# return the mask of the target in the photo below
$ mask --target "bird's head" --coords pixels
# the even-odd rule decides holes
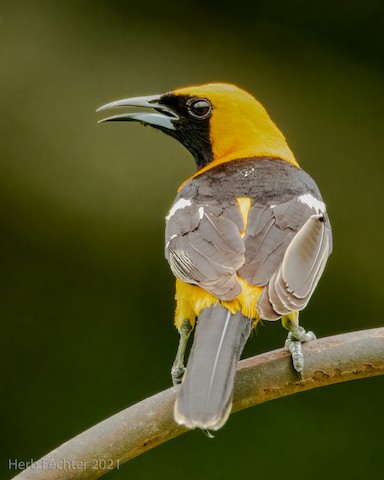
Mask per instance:
[[[209,168],[214,165],[235,159],[263,156],[280,158],[296,165],[296,161],[281,132],[272,121],[263,106],[250,94],[233,85],[218,83],[184,88],[158,95],[124,99],[104,105],[97,111],[118,107],[150,107],[158,113],[125,113],[106,118],[100,121],[135,121],[157,128],[180,141],[194,156],[198,169]]]

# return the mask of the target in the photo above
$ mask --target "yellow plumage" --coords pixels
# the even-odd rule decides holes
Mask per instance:
[[[321,194],[313,180],[301,170],[283,135],[257,100],[246,92],[233,85],[223,84],[208,84],[178,89],[158,96],[138,97],[113,102],[101,108],[132,106],[153,107],[157,113],[136,113],[113,116],[105,120],[137,121],[158,128],[180,141],[194,156],[198,171],[183,183],[167,219],[166,242],[166,257],[176,277],[176,301],[175,324],[180,334],[180,342],[171,373],[174,384],[182,383],[174,411],[175,422],[188,427],[217,430],[223,426],[230,413],[236,366],[251,330],[262,319],[272,321],[281,318],[283,325],[290,331],[286,345],[292,353],[293,367],[300,373],[304,366],[301,343],[315,339],[313,332],[307,332],[298,324],[298,311],[304,308],[315,288],[332,248],[331,230]],[[198,319],[187,370],[184,364],[187,341]]]
[[[239,277],[237,278],[242,288],[242,292],[234,300],[228,301],[221,301],[210,293],[199,287],[194,285],[188,284],[179,279],[176,279],[176,294],[175,296],[177,304],[175,314],[175,325],[179,330],[185,320],[189,320],[193,327],[195,324],[195,320],[203,309],[211,306],[215,304],[220,304],[229,310],[233,313],[240,311],[247,317],[252,319],[257,322],[259,320],[259,316],[256,311],[256,304],[262,290],[262,288],[253,286],[248,283]]]

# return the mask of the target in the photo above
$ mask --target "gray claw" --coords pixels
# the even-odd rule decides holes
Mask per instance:
[[[293,332],[289,332],[287,339],[285,343],[285,348],[291,352],[292,357],[292,361],[294,369],[299,373],[303,372],[304,364],[304,357],[302,351],[302,343],[308,342],[317,339],[314,333],[310,331],[306,332],[304,328],[299,325]]]
[[[184,377],[185,368],[183,367],[177,366],[179,367],[172,367],[171,372],[172,381],[174,386],[175,386],[179,385],[182,381],[183,375]]]
[[[301,373],[303,369],[304,365],[304,357],[302,352],[301,343],[300,341],[296,341],[288,338],[285,343],[285,348],[291,352],[292,357],[292,361],[294,369],[299,373]]]

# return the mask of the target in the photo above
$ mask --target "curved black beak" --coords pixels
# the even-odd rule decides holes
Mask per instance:
[[[130,107],[132,106],[152,108],[161,113],[126,113],[112,116],[99,120],[99,123],[110,121],[134,121],[166,130],[175,130],[174,122],[178,120],[179,118],[171,109],[161,104],[161,95],[152,95],[154,96],[137,97],[119,100],[102,106],[96,110],[97,112],[111,108]]]

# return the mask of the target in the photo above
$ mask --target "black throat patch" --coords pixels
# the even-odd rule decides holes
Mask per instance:
[[[190,115],[188,108],[187,103],[192,97],[188,96],[182,96],[170,94],[166,94],[161,99],[161,104],[165,105],[170,108],[179,116],[179,120],[174,123],[176,130],[169,130],[165,132],[176,139],[190,151],[194,157],[198,171],[213,161],[213,157],[212,148],[210,140],[210,118],[199,119]]]

